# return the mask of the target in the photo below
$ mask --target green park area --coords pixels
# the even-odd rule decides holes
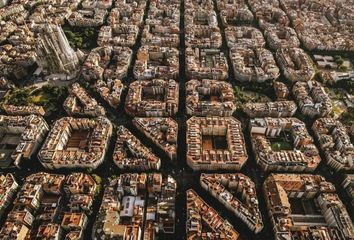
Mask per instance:
[[[352,63],[349,58],[338,55],[335,55],[334,57],[333,55],[334,61],[338,66],[338,71],[342,71],[345,72],[349,70],[353,70],[354,68],[353,64]]]
[[[353,108],[348,108],[348,110],[342,114],[340,119],[342,123],[348,126],[351,126],[354,122],[354,108],[352,107]]]
[[[239,106],[241,106],[247,103],[260,102],[267,102],[272,100],[266,95],[262,93],[257,92],[248,90],[241,87],[236,86],[234,89],[234,92],[236,100],[236,104]]]
[[[292,144],[284,140],[278,139],[274,140],[271,140],[271,147],[273,151],[292,150],[294,149]]]
[[[24,105],[30,105],[43,106],[47,113],[49,115],[59,109],[64,100],[67,95],[67,87],[59,87],[51,85],[45,85],[44,87],[38,88],[33,87],[15,88],[9,91],[5,96],[1,104],[9,104],[17,106]]]
[[[91,49],[96,47],[97,46],[96,42],[98,34],[98,28],[92,28],[94,27],[88,28],[75,28],[68,26],[64,26],[63,29],[66,36],[71,46],[75,49]]]
[[[353,91],[354,87],[349,87],[348,83],[342,82],[340,86],[341,87],[335,88],[325,87],[325,89],[332,101],[332,117],[337,118],[335,119],[340,119],[343,124],[350,126],[354,121],[354,109],[352,105],[352,99]]]

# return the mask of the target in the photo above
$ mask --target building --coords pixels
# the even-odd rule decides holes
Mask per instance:
[[[180,5],[178,1],[167,2],[163,1],[157,1],[155,2],[151,2],[147,16],[146,23],[142,35],[142,44],[153,45],[168,47],[178,47],[180,42],[179,39],[179,32],[180,10],[179,11]]]
[[[150,170],[151,169],[156,170],[160,169],[161,164],[161,160],[148,148],[136,137],[126,128],[122,126],[118,126],[117,137],[113,155],[113,160],[116,165],[121,169],[126,169],[142,171]]]
[[[171,118],[157,118],[151,117],[149,118],[133,118],[133,125],[138,129],[157,146],[168,155],[171,160],[177,160],[177,146],[178,126],[177,122]]]
[[[344,239],[353,239],[354,227],[349,215],[344,205],[335,192],[335,186],[328,182],[320,175],[298,174],[271,174],[265,181],[263,185],[264,196],[266,197],[266,203],[269,217],[273,227],[274,238],[277,240],[284,239],[291,239],[296,238],[302,240],[320,237],[321,240]],[[304,208],[298,208],[299,204],[306,202],[308,207]]]
[[[105,189],[102,203],[95,222],[92,233],[92,239],[140,239],[144,236],[145,239],[154,239],[154,235],[159,232],[164,233],[174,233],[175,229],[175,211],[176,181],[170,176],[166,176],[156,173],[150,174],[126,173],[114,178]],[[147,212],[145,217],[144,212]],[[152,238],[145,238],[149,236]]]
[[[342,80],[350,80],[354,81],[354,71],[350,68],[346,70],[339,69],[342,67],[346,68],[351,65],[350,60],[344,60],[342,64],[341,65],[337,64],[333,56],[327,55],[322,55],[314,54],[313,57],[315,61],[317,66],[320,70],[319,74],[324,83],[328,83],[332,84]]]
[[[289,20],[285,12],[279,7],[279,3],[275,1],[268,2],[266,1],[257,1],[251,0],[253,1],[249,2],[252,11],[253,11],[255,18],[258,22],[259,27],[263,30],[266,30],[272,27],[274,27],[278,26],[281,28],[287,27],[288,26],[290,21]]]
[[[21,166],[22,160],[28,160],[32,158],[35,153],[39,148],[41,144],[44,140],[49,130],[49,127],[44,119],[40,116],[35,115],[19,116],[8,116],[0,115],[0,131],[1,141],[0,143],[1,147],[0,156],[1,163],[0,167],[5,168],[13,166],[20,168]]]
[[[189,79],[206,79],[225,80],[228,76],[228,66],[227,62],[226,57],[222,51],[218,49],[214,49],[190,48],[186,48],[186,74]]]
[[[128,173],[121,175],[115,179],[105,188],[104,193],[103,200],[94,225],[92,235],[92,239],[119,238],[125,239],[129,236],[134,239],[141,239],[143,223],[143,217],[145,202],[142,194],[146,187],[147,176],[145,173],[139,174],[135,173],[130,174]]]
[[[354,146],[349,134],[345,126],[339,121],[335,119],[331,118],[319,118],[312,124],[312,129],[319,144],[321,150],[323,151],[328,165],[336,171],[347,170],[354,170]]]
[[[94,48],[89,54],[83,64],[82,71],[82,75],[84,79],[88,81],[101,80],[121,79],[126,77],[131,61],[132,50],[127,47],[111,46],[102,47]]]
[[[98,8],[94,8],[96,9],[79,9],[72,13],[68,19],[68,23],[72,26],[77,27],[98,27],[104,24],[105,17],[107,16],[107,10]]]
[[[273,83],[273,86],[275,94],[277,99],[280,100],[287,99],[289,94],[289,90],[287,86],[284,83],[277,81]]]
[[[4,21],[0,23],[0,27],[1,31],[0,36],[0,42],[2,43],[15,31],[17,26],[14,22],[10,21],[6,22]],[[0,5],[1,7],[1,2]]]
[[[249,9],[245,0],[220,0],[222,1],[217,1],[217,9],[219,10],[222,24],[226,28],[232,26],[237,25],[237,23],[252,24],[254,17],[252,13]]]
[[[300,42],[294,29],[290,27],[278,26],[272,26],[274,27],[269,27],[264,31],[264,35],[267,41],[270,48],[274,50],[276,50],[280,48],[296,48],[300,46]]]
[[[280,73],[276,63],[271,52],[264,48],[250,48],[241,46],[230,48],[230,56],[236,79],[243,82],[254,82],[263,82],[269,80],[273,80],[277,79]]]
[[[110,9],[112,5],[113,1],[111,0],[83,0],[81,4],[83,9]]]
[[[14,177],[11,173],[5,174],[7,175],[1,174],[0,177],[0,204],[0,217],[2,218],[6,210],[9,206],[13,200],[14,197],[18,190],[19,186]]]
[[[265,47],[265,40],[261,31],[258,29],[254,27],[246,26],[230,26],[232,27],[227,27],[225,30],[225,35],[228,47],[231,48],[235,47],[256,48],[261,48]]]
[[[185,41],[187,47],[196,48],[216,49],[221,47],[222,39],[220,31],[217,20],[216,14],[212,7],[206,8],[201,8],[197,6],[186,7],[184,18],[186,24],[185,29]]]
[[[229,239],[237,240],[239,238],[239,234],[227,220],[223,219],[215,209],[211,207],[195,192],[191,189],[186,191],[187,197],[187,215],[186,226],[187,238],[188,240],[208,238],[213,239],[220,239],[224,240]]]
[[[98,80],[95,85],[95,90],[99,93],[103,100],[105,100],[110,106],[117,109],[121,101],[121,96],[124,88],[125,88],[121,80],[117,79],[110,79],[106,82],[103,80]]]
[[[13,202],[13,206],[0,230],[0,239],[10,238],[15,239],[50,239],[54,240],[67,239],[74,235],[80,236],[88,225],[87,217],[92,212],[83,210],[87,208],[91,210],[93,199],[96,193],[97,185],[94,179],[89,175],[81,173],[73,173],[67,176],[59,174],[52,174],[41,172],[30,175],[24,179],[24,183]],[[73,199],[77,199],[77,197],[81,198],[90,199],[86,202],[81,202],[81,208],[72,208],[73,204]],[[65,197],[68,201],[62,201]],[[74,238],[78,240],[84,238]]]
[[[259,209],[257,195],[256,191],[256,187],[252,180],[243,174],[239,173],[233,174],[208,174],[202,173],[200,177],[200,183],[202,187],[206,190],[215,198],[240,219],[247,225],[249,229],[258,234],[263,228],[263,222],[261,213]]]
[[[25,240],[26,237],[29,232],[29,228],[24,224],[13,222],[5,222],[0,231],[0,237],[4,237],[5,238],[9,236],[13,237],[15,239],[21,240]]]
[[[136,81],[130,84],[128,92],[125,103],[125,110],[128,114],[132,116],[151,117],[162,117],[173,116],[177,113],[178,109],[179,101],[179,86],[177,82],[173,80],[154,79],[148,80]]]
[[[49,24],[47,23],[63,26],[65,23],[66,19],[68,19],[71,14],[78,8],[80,3],[76,1],[56,2],[47,2],[46,4],[34,5],[28,1],[17,1],[24,5],[31,10],[31,14],[28,18],[28,20],[38,26],[42,24]]]
[[[53,224],[49,223],[50,224],[42,225],[38,228],[38,231],[35,237],[35,239],[49,239],[58,240],[62,238],[62,230],[61,226],[57,224]]]
[[[312,80],[315,75],[315,71],[313,62],[307,54],[300,48],[282,48],[277,50],[276,55],[277,62],[280,68],[285,76],[288,80],[293,82],[302,81],[308,81]]]
[[[296,103],[293,101],[273,101],[275,102],[255,103],[247,103],[243,105],[243,110],[250,118],[271,117],[275,118],[278,117],[292,117],[295,113],[297,109]]]
[[[341,187],[343,187],[347,195],[349,196],[350,200],[352,206],[354,206],[354,175],[352,174],[347,174],[346,173],[345,178],[341,184]]]
[[[30,106],[17,106],[9,104],[5,104],[1,106],[8,115],[19,115],[24,116],[33,114],[37,115],[44,116],[46,113],[43,107],[41,106],[32,105]]]
[[[179,72],[179,52],[176,48],[168,47],[154,46],[144,45],[138,50],[137,57],[133,71],[134,73],[134,77],[138,80],[165,79],[173,79],[177,80]]]
[[[70,78],[74,78],[77,74],[80,67],[79,58],[78,56],[70,46],[68,41],[61,27],[56,25],[46,24],[41,30],[38,40],[37,51],[37,63],[39,67],[43,70],[45,74],[51,75],[52,74],[60,76],[60,75],[64,75],[63,79]]]
[[[0,77],[0,100],[2,101],[4,97],[7,93],[9,90],[13,88],[13,84],[5,77]]]
[[[191,80],[186,83],[186,111],[188,115],[195,116],[231,116],[236,109],[235,98],[231,84],[223,81],[204,79],[200,80]]]
[[[315,81],[309,81],[307,82],[298,82],[293,85],[292,91],[298,104],[300,110],[302,114],[311,118],[320,117],[324,117],[328,115],[332,112],[332,100],[328,95],[324,88],[319,82]]]
[[[6,25],[10,27],[12,22],[16,27],[6,39],[7,41],[2,43],[0,47],[0,67],[2,72],[1,76],[17,80],[21,80],[26,77],[32,73],[31,69],[35,67],[37,55],[36,56],[37,38],[34,32],[30,30],[27,25],[23,25],[23,21],[26,17],[28,13],[21,4],[11,4],[11,5],[0,9],[0,16],[5,12],[12,13],[15,14],[11,16],[15,18],[6,20],[8,17],[1,17],[2,21],[6,21]],[[16,19],[20,22],[19,25],[16,26]],[[3,34],[5,29],[0,28]]]
[[[212,0],[205,0],[201,1],[191,0],[186,0],[185,4],[186,8],[190,9],[193,8],[200,8],[209,10],[213,10],[214,8],[214,6]]]
[[[133,25],[130,23],[126,24],[117,24],[110,26],[102,26],[99,33],[97,40],[97,45],[102,47],[105,46],[113,46],[132,47],[135,43],[139,32],[139,28],[137,25]]]
[[[69,90],[69,95],[66,99],[63,104],[64,109],[70,117],[71,116],[85,116],[94,117],[103,116],[105,115],[105,111],[103,107],[93,98],[89,95],[83,87],[81,87],[79,83],[74,83]]]
[[[186,135],[187,139],[187,163],[194,171],[203,170],[240,170],[248,158],[244,139],[240,122],[232,117],[191,117],[187,122],[187,131]]]
[[[318,1],[315,6],[310,2],[305,2],[300,5],[295,6],[289,1],[282,1],[282,8],[286,11],[299,38],[305,48],[310,51],[353,51],[353,40],[351,36],[353,32],[350,27],[352,24],[353,14],[350,9],[351,3],[346,1],[337,4],[336,1]],[[326,16],[327,21],[323,21],[323,16]]]
[[[296,118],[256,118],[250,120],[250,131],[253,150],[258,166],[264,171],[282,171],[305,172],[313,172],[321,161],[317,147],[313,144],[313,139],[308,132],[304,123]]]
[[[5,21],[11,21],[19,25],[24,23],[25,19],[28,17],[29,13],[22,4],[16,3],[12,3],[11,1],[11,4],[0,9],[0,18]]]
[[[0,3],[0,7],[3,7],[7,5],[8,4],[8,0],[2,0]]]
[[[41,163],[45,168],[52,169],[69,168],[67,169],[80,168],[88,168],[95,169],[103,162],[107,150],[113,127],[110,121],[104,117],[99,117],[94,119],[65,117],[56,121],[48,135],[47,138],[38,154],[38,157]]]
[[[138,26],[138,27],[142,25],[143,21],[144,12],[146,5],[146,1],[122,1],[124,2],[120,2],[119,7],[116,7],[112,8],[107,19],[107,23],[111,26],[113,26],[119,24],[132,24]]]

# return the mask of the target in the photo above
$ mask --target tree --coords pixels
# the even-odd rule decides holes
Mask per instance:
[[[341,65],[340,67],[339,65],[339,70],[344,71],[348,70],[347,69],[347,66]]]
[[[92,176],[94,179],[96,183],[100,185],[102,182],[102,178],[96,174],[92,174]]]
[[[98,32],[98,30],[94,28],[78,28],[64,27],[64,32],[66,35],[71,46],[76,49],[79,48],[93,48],[95,45]]]
[[[338,65],[342,65],[344,61],[344,60],[340,58],[335,61]]]
[[[341,119],[341,120],[344,124],[349,125],[353,123],[354,121],[354,108],[348,108],[346,112],[342,114]]]
[[[7,99],[5,99],[5,102],[8,104],[12,104],[17,106],[22,105],[28,105],[31,99],[30,93],[30,89],[28,88],[23,88],[19,89],[15,89],[13,93],[9,95]]]

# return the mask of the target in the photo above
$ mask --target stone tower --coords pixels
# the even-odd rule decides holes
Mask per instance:
[[[43,69],[45,73],[50,74],[61,74],[73,76],[78,72],[80,63],[77,54],[71,47],[61,27],[56,25],[46,24],[41,30],[39,34],[37,50],[37,64]]]

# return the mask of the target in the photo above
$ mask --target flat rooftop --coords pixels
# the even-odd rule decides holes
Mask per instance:
[[[7,168],[12,166],[13,160],[11,157],[11,156],[14,151],[14,149],[10,150],[11,149],[0,149],[0,168]]]
[[[20,142],[21,134],[6,133],[4,134],[0,134],[1,139],[0,141],[0,145],[4,145],[12,146],[12,145],[16,147]],[[0,149],[2,149],[1,146],[0,147]]]
[[[205,95],[200,95],[200,100],[203,101],[218,102],[221,100],[220,95],[221,94],[209,94]]]
[[[162,92],[161,94],[159,93],[155,94],[157,93],[153,93],[150,91],[145,91],[143,88],[141,95],[141,99],[144,101],[160,101],[160,102],[164,101],[164,95]]]
[[[11,157],[12,154],[16,148],[20,141],[21,134],[5,133],[1,133],[0,136],[0,168],[7,168],[12,166],[13,160]]]
[[[314,199],[302,198],[289,198],[292,213],[291,216],[294,222],[294,225],[303,226],[327,226],[327,225],[326,221],[319,208],[316,204]]]
[[[85,150],[88,146],[88,141],[90,137],[90,131],[88,130],[74,130],[71,135],[66,146],[66,149],[81,149]]]
[[[227,141],[226,136],[217,136],[207,135],[203,135],[202,139],[203,149],[206,150],[213,150],[211,149],[218,150],[226,150],[228,149],[228,145]]]

